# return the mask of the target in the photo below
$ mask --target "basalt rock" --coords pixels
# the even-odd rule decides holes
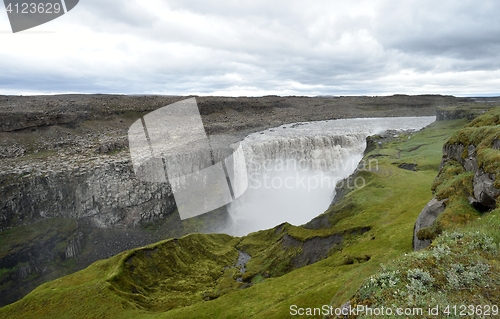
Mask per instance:
[[[470,203],[478,210],[482,212],[488,211],[496,207],[496,201],[500,193],[500,191],[494,186],[495,178],[495,174],[487,173],[481,169],[476,172],[474,176],[473,184],[474,192],[474,196],[469,198]]]
[[[411,171],[417,171],[417,164],[403,163],[399,165],[398,164],[398,169],[399,168]]]
[[[433,198],[425,207],[420,213],[414,226],[413,239],[413,249],[416,251],[428,247],[431,243],[431,239],[420,239],[417,235],[420,230],[427,227],[431,226],[439,215],[444,211],[445,207],[445,201],[443,200],[440,201],[435,198]]]
[[[474,172],[474,176],[472,184],[472,191],[469,197],[469,203],[477,210],[483,213],[493,209],[497,206],[497,201],[500,194],[500,190],[495,187],[496,174],[485,171],[479,167],[477,155],[477,147],[472,144],[465,146],[461,144],[450,144],[446,143],[443,147],[443,155],[440,172],[448,161],[456,161],[463,167],[465,171]],[[431,244],[431,240],[427,238],[418,239],[417,233],[422,229],[431,226],[436,218],[444,211],[445,205],[445,200],[439,202],[435,197],[427,205],[420,214],[415,224],[413,236],[413,246],[414,250],[419,250],[428,246]],[[500,143],[495,140],[491,146],[494,150]]]
[[[56,217],[73,218],[90,218],[96,227],[103,228],[128,228],[160,220],[175,210],[175,203],[170,188],[168,184],[152,183],[143,182],[136,179],[130,162],[126,159],[118,160],[114,159],[111,161],[93,160],[75,167],[68,167],[44,169],[28,168],[1,174],[0,180],[7,181],[0,185],[0,208],[2,212],[0,222],[0,231],[43,219]]]

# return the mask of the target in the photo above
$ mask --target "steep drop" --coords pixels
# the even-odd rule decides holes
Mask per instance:
[[[335,194],[335,186],[346,177],[353,173],[362,158],[367,136],[390,130],[419,130],[434,121],[435,117],[400,117],[396,118],[380,118],[346,119],[285,125],[249,135],[242,143],[245,154],[249,182],[249,186],[245,194],[230,204],[228,210],[233,220],[232,225],[223,232],[235,235],[244,235],[257,230],[269,228],[284,222],[299,225],[307,222],[327,209]],[[359,180],[349,187],[359,188],[364,186],[364,180]]]

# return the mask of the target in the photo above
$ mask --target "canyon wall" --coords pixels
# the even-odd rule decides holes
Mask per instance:
[[[145,223],[156,222],[175,210],[175,203],[168,184],[148,183],[137,180],[128,159],[109,159],[105,161],[96,159],[74,167],[68,166],[45,170],[33,167],[11,172],[4,172],[0,174],[0,178],[3,182],[0,186],[0,209],[2,213],[0,217],[0,230],[23,225],[41,219],[57,217],[72,218],[89,218],[95,226],[100,228],[125,227],[133,227]]]

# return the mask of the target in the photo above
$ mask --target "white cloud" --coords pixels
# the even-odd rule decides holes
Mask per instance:
[[[208,2],[199,0],[142,1],[84,0],[65,16],[26,32],[10,35],[7,14],[0,14],[0,93],[52,92],[148,93],[218,95],[253,95],[278,94],[282,95],[428,93],[466,95],[498,93],[500,21],[494,16],[500,10],[500,3],[493,1],[401,1],[391,0],[369,1],[294,1],[290,0],[241,2],[229,0]]]

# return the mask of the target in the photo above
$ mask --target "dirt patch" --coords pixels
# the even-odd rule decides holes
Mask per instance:
[[[401,163],[403,164],[398,165],[398,169],[399,168],[406,170],[413,171],[417,171],[417,164]]]
[[[421,144],[419,145],[418,145],[408,150],[408,152],[412,152],[419,149],[420,148],[429,144]]]
[[[331,224],[327,215],[321,215],[316,217],[310,221],[306,224],[302,226],[303,228],[313,230],[323,229],[331,227]]]
[[[328,255],[329,250],[335,246],[339,245],[343,240],[343,236],[340,234],[336,234],[325,238],[315,237],[307,241],[302,244],[302,249],[301,253],[292,258],[292,265],[296,268],[302,267],[306,265],[312,264],[320,260],[325,259]]]

